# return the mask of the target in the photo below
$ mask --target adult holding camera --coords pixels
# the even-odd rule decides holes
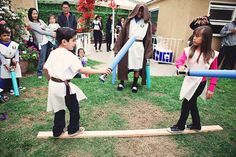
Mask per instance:
[[[194,30],[200,26],[207,26],[211,27],[210,21],[208,16],[200,16],[198,17],[191,22],[189,26],[192,30]],[[191,35],[188,40],[189,41],[189,45],[190,47],[193,43],[193,35]]]

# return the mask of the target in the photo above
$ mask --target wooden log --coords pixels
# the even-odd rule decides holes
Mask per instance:
[[[184,131],[178,132],[171,132],[169,128],[159,129],[152,129],[134,130],[121,130],[103,131],[85,131],[84,133],[71,137],[69,137],[67,132],[63,133],[59,138],[63,138],[61,139],[68,138],[83,138],[108,137],[125,137],[129,138],[136,137],[141,137],[160,136],[172,135],[181,134],[192,134],[208,132],[219,131],[223,130],[223,128],[221,126],[217,125],[212,125],[210,126],[202,126],[202,129],[199,131],[192,130],[186,129]],[[43,132],[40,132],[38,133],[37,138],[48,139],[46,138],[53,137],[53,135],[51,131],[47,131]]]

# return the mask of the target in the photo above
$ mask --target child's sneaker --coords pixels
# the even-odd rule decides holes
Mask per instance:
[[[85,128],[84,127],[80,127],[78,131],[74,133],[70,134],[68,134],[69,137],[73,137],[77,135],[82,134],[85,130]]]
[[[9,99],[9,97],[5,95],[0,94],[0,102],[3,103],[8,101]]]
[[[0,113],[0,121],[6,120],[8,117],[7,113],[6,112],[4,113]]]
[[[10,95],[14,95],[14,91],[12,90],[10,90],[9,93]]]
[[[25,90],[27,88],[20,86],[19,89],[21,91]]]

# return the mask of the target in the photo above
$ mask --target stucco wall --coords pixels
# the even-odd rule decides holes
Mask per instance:
[[[24,8],[24,9],[28,9],[32,7],[36,7],[37,5],[36,4],[36,0],[11,0],[11,2],[13,9]]]
[[[18,10],[18,11],[23,9],[26,11],[26,16],[27,14],[27,11],[28,9],[33,7],[36,8],[37,8],[37,0],[11,0],[12,8],[14,10]],[[27,15],[25,18],[25,22],[28,23],[28,20]]]
[[[199,16],[206,15],[208,15],[208,12],[210,0],[157,0],[157,1],[148,5],[149,10],[153,10],[159,8],[159,13],[158,17],[157,30],[156,35],[158,36],[172,38],[183,39],[184,43],[181,49],[183,49],[186,45],[188,39],[192,32],[191,28],[189,26],[193,19]],[[220,38],[218,37],[213,37],[213,41],[212,45],[214,49],[218,50],[220,46]],[[231,2],[235,2],[235,0],[217,0],[215,1]]]

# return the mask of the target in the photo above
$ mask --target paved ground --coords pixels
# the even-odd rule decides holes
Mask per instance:
[[[100,68],[101,68],[109,66],[112,62],[113,56],[114,56],[112,52],[106,52],[105,45],[106,44],[102,44],[102,52],[95,52],[93,45],[91,45],[91,53],[90,53],[86,56],[90,59],[102,62],[103,64],[98,65],[95,67]],[[150,68],[151,70],[151,76],[171,76],[175,75],[176,71],[174,64],[160,64],[153,60],[151,60]]]

